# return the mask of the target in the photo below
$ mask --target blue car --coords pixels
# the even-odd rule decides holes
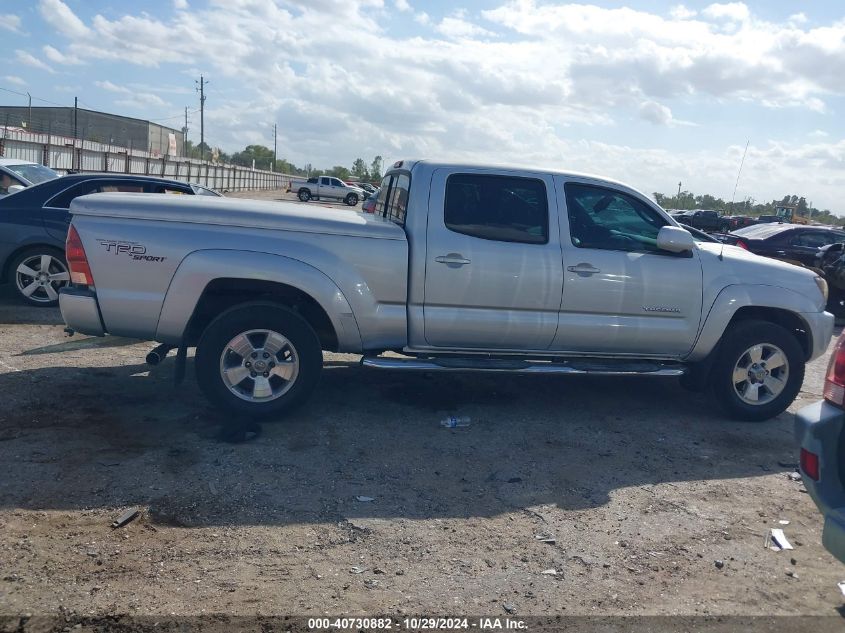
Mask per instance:
[[[34,306],[55,306],[58,302],[58,290],[69,283],[69,274],[64,254],[65,241],[70,220],[69,206],[71,201],[78,196],[102,192],[166,193],[188,195],[221,195],[209,189],[177,181],[151,177],[122,174],[74,174],[43,182],[0,198],[0,281],[9,283],[21,301]]]
[[[845,333],[838,339],[830,361],[824,387],[824,400],[804,408],[797,413],[795,419],[795,435],[800,447],[800,467],[805,487],[824,516],[823,545],[840,561],[845,562]]]

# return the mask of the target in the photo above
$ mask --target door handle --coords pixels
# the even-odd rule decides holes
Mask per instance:
[[[589,275],[602,272],[588,263],[580,263],[573,266],[568,266],[567,269],[568,271],[576,273],[580,275]]]
[[[448,255],[442,256],[437,256],[435,259],[436,262],[445,264],[451,267],[459,267],[465,265],[470,264],[471,260],[464,258],[461,254],[455,253],[449,253]]]

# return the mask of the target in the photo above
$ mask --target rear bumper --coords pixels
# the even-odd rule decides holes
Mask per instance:
[[[819,480],[815,481],[803,472],[803,482],[808,492],[824,516],[823,544],[837,558],[845,563],[845,483],[840,472],[839,461],[840,442],[845,425],[845,411],[823,401],[804,407],[795,416],[795,436],[799,446],[819,456]]]
[[[809,360],[812,360],[819,357],[825,353],[832,337],[834,328],[834,315],[829,312],[823,311],[815,313],[802,313],[801,315],[809,327],[812,335],[812,343],[813,347]]]
[[[95,292],[86,288],[66,287],[59,290],[59,305],[63,319],[68,327],[77,332],[93,336],[105,336],[105,331],[100,314]]]

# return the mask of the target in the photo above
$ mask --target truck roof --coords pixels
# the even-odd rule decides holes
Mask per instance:
[[[395,171],[411,171],[418,166],[426,166],[431,170],[440,168],[451,169],[494,169],[506,171],[529,171],[537,173],[562,176],[573,179],[618,187],[634,192],[648,199],[653,200],[650,196],[626,183],[620,181],[590,173],[546,168],[527,164],[511,164],[472,162],[459,162],[424,159],[398,160],[385,171],[385,175]],[[400,167],[395,166],[401,163]]]

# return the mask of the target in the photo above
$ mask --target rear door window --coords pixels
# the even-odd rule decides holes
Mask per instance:
[[[548,242],[548,205],[545,185],[541,180],[500,175],[454,174],[448,177],[446,185],[444,219],[447,229],[482,239],[533,244],[544,244]]]

